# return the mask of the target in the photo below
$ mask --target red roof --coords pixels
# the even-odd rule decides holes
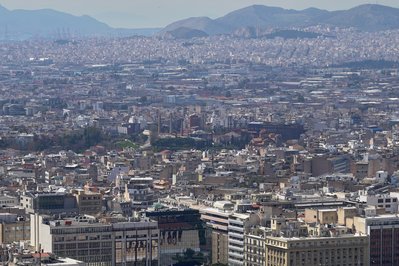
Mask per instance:
[[[48,253],[32,253],[32,257],[37,258],[45,258],[50,257],[50,254]]]

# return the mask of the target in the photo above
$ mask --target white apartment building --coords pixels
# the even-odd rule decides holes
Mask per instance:
[[[389,213],[396,213],[398,210],[398,198],[390,196],[389,194],[379,194],[375,195],[362,195],[359,197],[359,201],[362,202],[366,203],[369,205],[374,206],[378,208],[383,208]]]
[[[249,228],[260,223],[260,218],[257,214],[241,213],[235,213],[229,216],[228,225],[228,266],[240,266],[244,265],[244,236],[245,232],[249,230]]]

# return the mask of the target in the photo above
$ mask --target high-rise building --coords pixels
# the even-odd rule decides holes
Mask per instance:
[[[228,264],[228,221],[231,211],[225,211],[215,208],[205,208],[200,210],[201,214],[201,218],[206,224],[207,230],[207,234],[208,246],[210,247],[211,257],[212,264]]]
[[[241,213],[234,213],[229,216],[228,225],[228,265],[235,266],[239,266],[244,265],[244,233],[251,227],[260,224],[260,218],[257,214]]]

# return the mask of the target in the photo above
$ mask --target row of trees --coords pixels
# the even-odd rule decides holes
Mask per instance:
[[[33,151],[42,151],[54,148],[55,147],[60,148],[66,150],[72,150],[76,152],[80,152],[92,146],[97,145],[101,143],[105,143],[110,141],[110,137],[103,133],[99,128],[93,127],[88,127],[83,129],[66,133],[61,135],[51,136],[53,135],[33,135],[33,138],[21,138],[17,137],[9,138],[4,138],[0,139],[0,148],[4,149],[7,148],[11,148],[20,150]]]

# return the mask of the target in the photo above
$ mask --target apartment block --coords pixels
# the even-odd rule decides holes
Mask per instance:
[[[234,213],[229,216],[228,233],[228,265],[237,266],[244,265],[244,233],[251,227],[260,223],[260,219],[258,215],[254,214],[248,214]]]

